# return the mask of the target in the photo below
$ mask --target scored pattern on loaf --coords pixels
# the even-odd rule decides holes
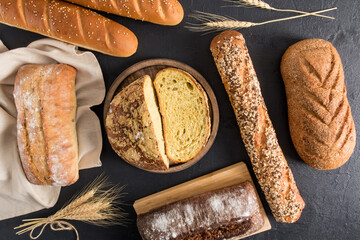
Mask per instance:
[[[321,40],[308,40],[309,43],[301,46],[296,44],[288,49],[295,52],[292,54],[285,53],[283,58],[282,67],[282,72],[287,92],[290,130],[296,149],[303,160],[313,167],[321,169],[332,169],[341,166],[348,158],[352,151],[347,151],[354,146],[355,128],[351,114],[351,110],[346,95],[346,88],[344,82],[344,74],[340,58],[335,48],[328,42]]]

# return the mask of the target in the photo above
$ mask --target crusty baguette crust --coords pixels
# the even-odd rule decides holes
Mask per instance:
[[[76,71],[73,67],[63,64],[53,64],[49,65],[26,65],[20,68],[15,80],[14,93],[14,97],[17,110],[17,133],[19,153],[24,171],[29,181],[35,184],[64,186],[69,185],[77,181],[78,177],[78,150],[75,119],[76,117],[76,107],[75,84]]]
[[[57,0],[0,0],[0,22],[12,26],[38,33],[47,36],[86,48],[114,56],[123,57],[128,57],[136,52],[138,43],[135,35],[128,29],[121,25],[94,12],[75,5]]]
[[[343,165],[350,157],[355,149],[356,139],[355,127],[349,103],[346,94],[346,88],[344,80],[344,72],[340,57],[338,53],[331,43],[320,39],[309,39],[298,42],[287,49],[283,57],[281,63],[281,71],[285,85],[288,105],[288,116],[291,136],[296,149],[301,158],[309,165],[314,168],[322,170],[334,169]]]
[[[151,22],[156,24],[167,25],[176,25],[180,23],[183,19],[184,13],[183,9],[180,3],[176,0],[90,0],[66,0],[71,2],[90,8],[130,18]]]
[[[160,154],[159,147],[151,117],[145,101],[144,90],[145,79],[150,77],[147,75],[134,81],[119,92],[111,101],[109,110],[107,114],[105,125],[109,141],[113,149],[121,158],[130,164],[142,169],[149,170],[164,170],[168,169],[168,159],[164,159]]]
[[[164,133],[165,147],[168,158],[173,162],[177,164],[187,162],[195,158],[203,149],[206,145],[210,136],[211,132],[211,123],[210,112],[209,101],[206,93],[202,86],[197,81],[192,75],[182,70],[175,68],[165,68],[157,73],[154,80],[154,85],[157,95],[157,99],[159,103],[160,112],[162,116],[163,129]],[[172,131],[168,130],[174,127],[169,125],[164,121],[165,115],[164,117],[166,106],[162,101],[161,95],[157,81],[160,82],[159,77],[161,73],[168,71],[172,71],[179,72],[182,74],[186,75],[191,82],[199,91],[202,97],[205,106],[206,116],[206,123],[207,121],[206,129],[206,133],[200,148],[194,153],[192,157],[185,159],[180,160],[173,158],[168,149],[169,149],[170,142],[167,139],[168,133]],[[183,113],[178,113],[181,114]]]
[[[268,114],[257,77],[242,34],[236,31],[225,31],[214,38],[210,47],[216,64],[226,90],[228,94],[236,116],[237,122],[239,126],[242,138],[251,161],[255,174],[268,202],[274,216],[277,221],[291,223],[298,220],[305,205],[304,201],[300,195],[291,171],[280,147],[277,140],[275,132]]]

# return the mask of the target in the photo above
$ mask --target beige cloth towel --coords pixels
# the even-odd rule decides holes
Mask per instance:
[[[95,56],[90,52],[79,52],[75,46],[51,39],[42,39],[32,43],[24,48],[20,48],[9,51],[0,40],[0,64],[1,68],[0,75],[0,220],[17,216],[54,206],[57,201],[60,191],[60,187],[35,185],[28,182],[23,171],[19,157],[17,146],[16,133],[16,110],[13,97],[13,86],[15,77],[19,67],[25,64],[42,64],[63,63],[68,64],[76,68],[78,72],[76,80],[77,112],[76,126],[77,130],[79,149],[79,165],[80,169],[96,167],[102,165],[99,159],[102,147],[102,139],[100,123],[98,118],[95,113],[90,110],[90,107],[99,104],[103,101],[105,94],[105,86],[100,66]]]

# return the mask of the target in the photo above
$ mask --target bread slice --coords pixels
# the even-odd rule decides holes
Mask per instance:
[[[157,106],[155,94],[151,78],[146,75],[127,86],[115,96],[111,102],[105,125],[109,140],[112,147],[119,156],[132,165],[147,170],[165,170],[169,168],[169,161],[165,153],[164,140],[162,130],[162,126],[160,114]]]
[[[163,124],[165,145],[166,154],[170,160],[176,163],[186,162],[192,159],[198,155],[205,145],[210,135],[211,123],[207,96],[201,85],[189,74],[181,70],[173,68],[169,68],[159,71],[155,77],[154,84],[158,99]]]

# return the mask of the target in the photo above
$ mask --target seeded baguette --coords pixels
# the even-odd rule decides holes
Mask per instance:
[[[138,43],[136,36],[127,28],[94,12],[72,4],[56,0],[0,0],[0,22],[8,25],[27,30],[79,46],[106,54],[119,57],[128,57],[136,52]]]
[[[268,202],[276,221],[281,222],[292,223],[298,220],[305,205],[304,201],[300,195],[291,171],[279,145],[276,136],[275,131],[270,120],[257,77],[242,34],[236,31],[226,31],[213,38],[210,48],[219,72],[233,108],[240,130],[243,141],[251,161],[255,174]]]
[[[122,16],[139,20],[151,22],[156,24],[165,25],[176,25],[180,23],[183,19],[184,13],[183,9],[180,3],[176,0],[90,0],[67,0],[67,1],[90,8]]]

